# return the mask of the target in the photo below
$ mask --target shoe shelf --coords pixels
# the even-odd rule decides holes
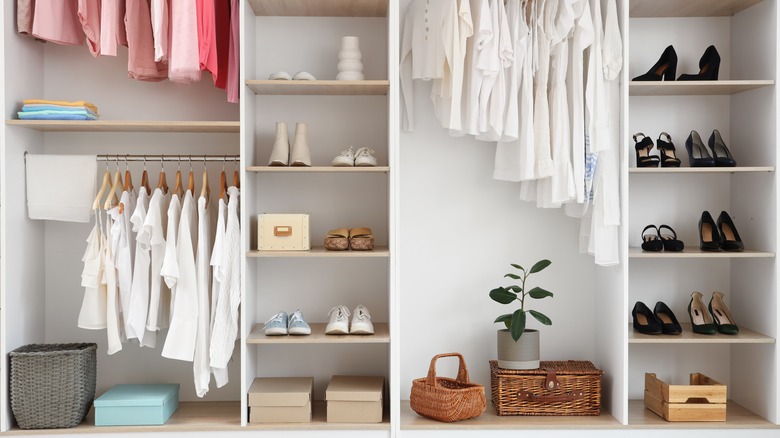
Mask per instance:
[[[666,96],[689,95],[729,95],[743,92],[759,88],[773,86],[775,80],[720,80],[716,81],[689,81],[631,82],[629,85],[629,96]]]
[[[57,435],[69,435],[116,433],[173,432],[230,431],[244,430],[241,426],[241,403],[237,401],[222,401],[210,402],[202,401],[190,402],[182,401],[175,413],[164,425],[156,426],[94,426],[94,408],[92,408],[83,422],[76,427],[60,429],[40,429],[22,430],[16,426],[2,435],[36,435],[40,436]]]
[[[742,406],[730,400],[727,401],[726,413],[726,422],[668,422],[644,407],[644,400],[628,400],[628,428],[647,429],[768,429],[780,429],[780,427],[755,414]]]
[[[21,120],[13,119],[5,121],[7,125],[16,126],[42,131],[63,132],[133,132],[186,133],[239,133],[241,124],[237,121],[147,121],[112,120],[76,121],[42,120]]]
[[[310,323],[312,335],[296,336],[291,335],[281,336],[266,336],[263,331],[264,324],[260,323],[254,325],[246,341],[247,344],[382,344],[386,344],[390,342],[389,326],[388,323],[374,323],[375,334],[371,335],[326,335],[325,332],[326,323]]]
[[[245,84],[257,95],[370,95],[387,95],[389,88],[389,80],[366,80],[352,81],[330,80],[300,81],[302,80],[247,80]]]
[[[715,252],[703,251],[698,248],[687,248],[683,251],[679,252],[668,252],[664,251],[656,252],[647,252],[638,247],[629,247],[628,258],[771,258],[775,257],[775,253],[771,252],[755,250],[745,250],[741,252],[733,252],[725,251]]]
[[[706,17],[729,16],[734,15],[761,2],[762,0],[689,0],[683,1],[679,0],[630,0],[629,5],[629,18],[670,17]]]
[[[648,335],[639,333],[633,330],[632,325],[629,323],[629,331],[628,342],[631,344],[775,344],[775,339],[760,333],[747,329],[741,325],[739,334],[735,335],[726,335],[722,334],[710,335],[699,334],[692,332],[691,323],[680,323],[683,331],[680,335]]]
[[[302,431],[325,430],[361,430],[365,431],[382,430],[390,431],[390,424],[389,415],[386,409],[383,414],[383,421],[380,423],[328,423],[326,402],[321,400],[316,400],[312,402],[312,418],[310,423],[250,423],[241,430],[289,430]]]
[[[774,172],[776,167],[770,166],[752,166],[748,167],[667,167],[645,168],[629,167],[629,174],[675,174],[700,173],[704,174],[723,173],[757,173]]]
[[[268,173],[388,173],[390,170],[389,166],[363,167],[365,166],[351,167],[317,166],[309,167],[284,166],[249,166],[246,168],[247,172]]]
[[[248,0],[256,16],[298,16],[321,17],[386,17],[388,8],[388,0]]]
[[[247,257],[269,257],[273,258],[292,257],[328,257],[337,258],[342,257],[351,258],[389,257],[389,251],[388,247],[375,247],[375,249],[370,251],[333,251],[327,250],[323,247],[314,247],[308,251],[285,251],[251,250],[247,252]]]

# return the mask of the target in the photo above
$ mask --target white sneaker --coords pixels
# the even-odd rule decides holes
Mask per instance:
[[[348,149],[341,151],[340,155],[336,156],[332,161],[332,166],[337,167],[351,167],[355,165],[355,152],[354,148],[351,144]]]
[[[264,330],[265,336],[273,336],[288,335],[288,316],[286,312],[280,312],[270,317],[265,323]]]
[[[355,154],[354,166],[370,167],[374,167],[377,165],[377,161],[374,155],[375,151],[367,147],[360,147]]]
[[[289,316],[288,325],[288,333],[291,335],[311,335],[311,329],[304,319],[302,314],[300,310],[297,310]]]
[[[273,73],[269,75],[269,80],[291,80],[292,78],[290,74],[284,71],[278,71],[280,72]]]
[[[328,313],[330,316],[330,322],[326,325],[325,334],[332,335],[344,335],[349,334],[349,319],[350,313],[347,307],[343,305],[339,305],[332,308]]]
[[[294,80],[304,80],[313,81],[317,79],[311,74],[307,72],[303,71],[299,71],[291,78]]]
[[[374,327],[371,320],[371,317],[366,307],[362,305],[358,305],[354,310],[351,323],[350,334],[365,335],[369,335],[374,334]]]

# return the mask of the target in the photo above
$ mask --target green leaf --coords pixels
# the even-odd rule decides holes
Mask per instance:
[[[504,324],[506,328],[506,329],[510,329],[511,327],[511,320],[506,320],[505,322],[504,320]]]
[[[548,326],[552,324],[552,321],[545,315],[539,312],[533,310],[529,310],[529,311],[535,319],[536,319],[541,323]]]
[[[511,264],[511,266],[515,268],[524,272],[525,272],[525,269],[521,266],[517,264]]]
[[[522,309],[518,309],[513,313],[512,317],[510,330],[512,338],[516,341],[520,338],[523,333],[525,329],[526,321],[526,317],[525,313]]]
[[[538,287],[534,288],[528,292],[528,295],[532,298],[536,299],[540,299],[553,296],[553,293]]]
[[[499,287],[490,291],[490,297],[495,301],[502,304],[509,304],[517,299],[517,294],[507,290],[503,287]]]
[[[521,287],[516,285],[512,285],[514,286],[507,287],[506,289],[510,290],[516,293],[522,293],[523,291]]]
[[[551,264],[551,261],[545,259],[540,261],[533,265],[529,272],[531,274],[536,273],[541,271],[547,267]]]
[[[495,319],[494,323],[511,321],[512,315],[513,314],[505,314],[500,316]]]
[[[509,273],[504,276],[505,278],[508,277],[517,280],[521,279],[521,277],[515,274]]]

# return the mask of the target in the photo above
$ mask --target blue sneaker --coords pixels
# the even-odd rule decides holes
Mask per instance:
[[[300,310],[296,310],[289,318],[288,327],[288,333],[291,335],[311,335],[311,329],[304,319]]]
[[[288,317],[287,313],[283,312],[279,312],[271,317],[270,319],[265,322],[264,331],[266,336],[288,335]]]

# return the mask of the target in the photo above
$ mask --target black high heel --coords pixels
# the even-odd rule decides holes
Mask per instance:
[[[676,52],[673,46],[669,45],[664,51],[659,59],[648,72],[632,79],[634,81],[674,81],[678,59]]]
[[[704,211],[701,216],[698,227],[700,240],[700,249],[703,251],[721,251],[721,236],[718,230],[719,227],[716,224],[714,220],[708,211]]]
[[[676,317],[669,307],[665,303],[658,301],[654,308],[654,314],[661,325],[663,334],[667,334],[678,335],[682,333],[682,329]]]
[[[681,161],[675,154],[676,149],[669,134],[665,132],[662,132],[657,139],[656,144],[661,156],[660,163],[661,167],[680,167]],[[668,140],[668,141],[661,140],[664,134]]]
[[[637,167],[657,167],[660,161],[659,156],[650,155],[650,152],[653,147],[653,140],[641,133],[636,133],[633,137],[635,144]],[[637,140],[637,136],[644,137],[639,141]]]
[[[702,300],[702,294],[696,290],[691,296],[691,300],[688,306],[688,311],[692,326],[692,332],[701,334],[712,335],[717,334],[717,327],[714,322],[710,313],[709,313]]]
[[[684,250],[684,243],[680,240],[677,239],[677,234],[672,228],[667,225],[660,225],[658,228],[658,234],[662,243],[664,250],[674,252],[679,252]],[[664,229],[670,230],[671,234],[665,234],[660,231]]]
[[[715,166],[724,167],[735,167],[737,163],[733,158],[721,135],[716,128],[709,137],[708,144],[713,153]]]
[[[664,245],[660,237],[659,231],[656,226],[651,224],[645,227],[642,232],[642,239],[643,241],[641,245],[642,250],[652,252],[659,252],[664,249]],[[645,234],[646,230],[647,231],[651,229],[655,230],[655,233]]]
[[[706,148],[699,134],[693,129],[686,141],[686,149],[688,153],[689,161],[689,165],[692,167],[711,167],[715,165],[715,161]]]
[[[724,296],[722,292],[714,291],[708,307],[718,331],[721,333],[729,335],[735,335],[739,333],[739,328],[736,324],[732,316],[730,311],[723,300]]]
[[[717,225],[721,238],[721,248],[726,251],[730,251],[739,252],[744,250],[744,245],[738,232],[731,218],[726,211],[722,211],[718,218]]]
[[[705,51],[701,58],[700,57],[699,66],[700,70],[698,74],[683,74],[676,79],[679,81],[691,81],[714,80],[718,79],[719,68],[721,59],[716,49],[712,44]]]
[[[642,302],[638,300],[632,310],[633,328],[637,331],[643,334],[648,334],[650,335],[662,333],[662,325],[651,310]]]

